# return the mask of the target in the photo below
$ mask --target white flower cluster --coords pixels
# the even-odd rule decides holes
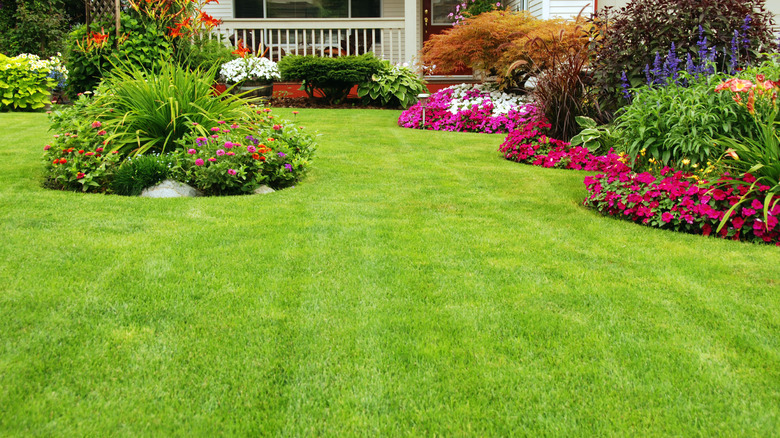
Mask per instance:
[[[57,87],[60,88],[65,87],[68,76],[68,69],[62,64],[60,52],[57,56],[53,56],[48,59],[42,59],[38,56],[33,54],[23,54],[11,59],[25,63],[25,60],[29,70],[38,73],[46,73],[51,78],[55,79],[58,82]]]
[[[237,83],[245,81],[267,81],[281,78],[278,68],[276,63],[266,58],[250,57],[238,58],[226,63],[221,66],[220,74],[225,81],[229,83]]]
[[[524,111],[524,106],[527,102],[524,97],[505,93],[498,90],[496,85],[492,84],[459,84],[447,88],[454,90],[449,110],[453,115],[460,111],[469,109],[476,105],[480,108],[489,103],[493,104],[493,115],[506,114],[511,110],[515,110]],[[470,97],[466,97],[473,94],[472,90],[478,90],[480,94]]]

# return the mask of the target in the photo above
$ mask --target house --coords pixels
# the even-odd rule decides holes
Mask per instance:
[[[462,0],[222,0],[217,4],[213,3],[206,6],[204,11],[223,21],[219,31],[235,42],[241,41],[255,52],[276,60],[287,54],[317,54],[323,56],[335,56],[343,54],[360,54],[371,50],[376,56],[396,63],[413,62],[426,39],[452,26],[449,16]],[[586,15],[593,11],[593,0],[508,0],[511,10],[527,10],[539,18],[564,17],[576,16],[583,8]]]

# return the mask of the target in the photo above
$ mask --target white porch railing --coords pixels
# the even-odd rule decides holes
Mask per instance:
[[[290,19],[225,19],[221,27],[224,33],[231,39],[233,44],[243,41],[245,46],[258,56],[266,56],[273,60],[277,61],[287,54],[327,56],[331,57],[372,52],[379,58],[395,63],[405,62],[406,58],[404,42],[404,18],[363,18],[361,19],[322,19],[312,20]]]

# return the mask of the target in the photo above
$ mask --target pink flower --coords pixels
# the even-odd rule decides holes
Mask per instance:
[[[195,164],[198,166],[201,166],[205,164],[203,159],[199,158],[195,160]]]
[[[212,157],[207,160],[211,162],[216,162],[216,158]]]
[[[97,131],[99,132],[96,134],[101,136],[106,134],[108,132],[104,130],[99,130],[101,131]]]
[[[98,121],[96,121],[91,124],[92,129],[93,128],[100,128],[102,125],[102,123]]]
[[[231,124],[230,127],[232,129],[236,129],[240,126],[237,124]]]
[[[220,128],[218,127],[212,127],[210,130],[210,131],[215,132],[219,132],[220,130]]]
[[[49,150],[51,147],[51,145],[48,145],[48,144],[44,146],[44,150]]]
[[[756,199],[754,199],[751,204],[751,207],[756,210],[760,210],[763,209],[763,203]]]
[[[197,151],[196,150],[191,148],[192,149],[188,149],[188,154],[192,155],[197,153]]]
[[[247,146],[247,151],[250,153],[255,153],[256,151],[256,147],[252,145],[248,145],[250,146]]]
[[[735,229],[739,229],[743,226],[744,222],[744,219],[738,216],[732,219],[732,225],[733,225]]]
[[[743,211],[743,216],[748,217],[756,214],[756,210],[751,209],[746,207],[747,208],[743,208],[742,213]]]
[[[282,126],[277,124],[275,125],[273,125],[273,129],[276,130],[281,130],[282,128]]]
[[[104,148],[102,147],[98,147],[96,150],[96,152],[103,152]]]
[[[661,217],[661,219],[663,222],[668,223],[672,220],[674,219],[674,215],[670,212],[664,212]]]
[[[223,121],[217,121],[218,124],[224,124],[227,122]]]
[[[226,155],[229,156],[234,156],[235,154],[234,152],[230,151],[231,152],[227,152]]]
[[[225,153],[226,152],[222,149],[218,149],[216,152],[216,155],[219,156],[223,156]]]
[[[237,171],[233,169],[228,169],[227,173],[233,176],[235,176],[237,173]]]
[[[234,144],[231,142],[228,141],[224,143],[224,147],[228,149],[232,148]]]

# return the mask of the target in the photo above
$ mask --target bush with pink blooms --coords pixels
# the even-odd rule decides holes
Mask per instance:
[[[443,89],[431,95],[425,104],[425,123],[423,127],[423,103],[419,102],[402,112],[398,122],[399,126],[408,128],[463,132],[494,133],[505,133],[510,132],[535,119],[537,112],[536,106],[525,102],[519,97],[500,92],[488,85],[461,84]]]

